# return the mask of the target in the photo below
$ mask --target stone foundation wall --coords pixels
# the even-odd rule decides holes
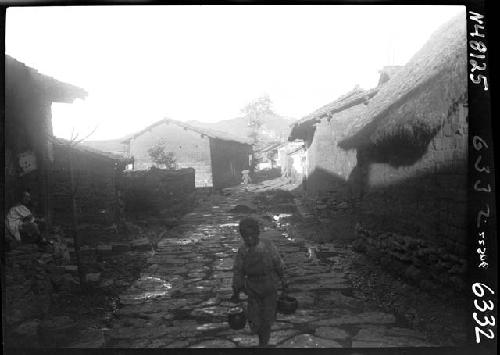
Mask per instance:
[[[356,229],[357,238],[353,244],[353,249],[368,255],[396,274],[425,290],[442,293],[443,289],[453,292],[463,291],[466,287],[466,281],[467,263],[466,259],[434,243],[405,235],[394,233],[378,233],[364,229],[358,225]]]
[[[77,279],[69,273],[67,264],[70,256],[64,240],[61,236],[53,235],[49,237],[53,244],[46,250],[40,251],[36,245],[31,244],[15,245],[11,251],[5,253],[5,272],[4,297],[5,345],[8,346],[26,347],[39,346],[39,325],[49,314],[54,294],[64,292],[71,292],[79,289],[80,285]]]
[[[135,215],[152,213],[155,214],[175,215],[177,209],[183,210],[183,206],[190,203],[192,195],[195,190],[195,170],[191,168],[172,171],[157,169],[143,171],[139,171],[127,172],[120,180],[120,188],[123,192],[123,199],[126,213]]]

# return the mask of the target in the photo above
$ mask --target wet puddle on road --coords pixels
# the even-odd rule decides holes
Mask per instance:
[[[239,223],[233,222],[229,223],[220,224],[219,227],[223,228],[230,227],[236,227],[240,224]]]

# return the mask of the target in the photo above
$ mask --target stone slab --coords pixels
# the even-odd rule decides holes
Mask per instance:
[[[349,337],[349,333],[342,329],[335,327],[320,327],[315,330],[315,331],[314,335],[321,338],[336,340],[344,340]]]
[[[236,346],[234,343],[228,340],[224,339],[214,339],[210,340],[206,340],[196,344],[189,346],[189,348],[235,348]]]
[[[350,315],[344,315],[337,317],[329,319],[323,319],[314,323],[315,326],[333,326],[355,324],[391,324],[396,322],[394,315],[385,313],[377,312],[366,312],[362,313]]]
[[[280,348],[342,348],[342,345],[335,341],[326,339],[319,338],[309,334],[302,334],[294,337],[284,342],[282,345],[278,346]]]

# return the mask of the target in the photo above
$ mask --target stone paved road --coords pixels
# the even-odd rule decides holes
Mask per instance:
[[[230,329],[226,321],[227,309],[232,305],[226,301],[231,296],[232,267],[233,257],[240,243],[236,222],[243,216],[230,212],[235,206],[249,200],[254,193],[262,189],[262,185],[252,187],[248,193],[237,187],[213,205],[203,205],[184,217],[182,224],[159,242],[156,251],[149,258],[148,267],[128,290],[120,296],[121,307],[117,312],[113,324],[105,334],[106,347],[183,347],[204,348],[251,347],[257,345],[257,337],[251,334],[247,325],[245,329],[237,331]],[[392,347],[432,346],[421,333],[402,327],[396,320],[394,315],[375,311],[364,311],[362,301],[354,297],[345,272],[345,260],[349,260],[349,250],[328,245],[317,246],[309,242],[288,237],[286,232],[276,226],[263,231],[261,237],[272,239],[279,249],[286,263],[291,295],[299,300],[299,308],[294,315],[279,315],[271,336],[270,345],[280,347]],[[328,258],[319,260],[315,254],[320,254]]]

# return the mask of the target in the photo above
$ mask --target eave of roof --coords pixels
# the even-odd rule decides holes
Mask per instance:
[[[300,147],[295,148],[297,149],[291,150],[291,151],[287,153],[287,155],[291,155],[296,153],[300,151],[305,151],[305,147],[304,146],[300,146]]]
[[[81,144],[76,144],[68,140],[61,138],[50,136],[49,141],[56,145],[63,146],[72,149],[74,149],[80,152],[89,154],[93,155],[97,155],[101,158],[103,158],[118,162],[125,162],[131,159],[124,156],[112,153],[106,152],[101,151]]]
[[[276,149],[285,144],[287,143],[285,142],[278,142],[270,144],[263,148],[254,152],[258,153],[263,153],[271,150]]]
[[[229,141],[251,146],[252,144],[251,139],[242,139],[223,132],[193,126],[184,122],[179,121],[167,118],[161,120],[154,123],[121,142],[124,144],[128,144],[132,140],[158,126],[162,124],[174,124],[182,128],[193,131],[201,135],[220,140]]]
[[[306,139],[308,130],[314,129],[315,124],[325,117],[330,117],[336,113],[343,111],[354,106],[366,103],[378,92],[378,88],[366,90],[355,88],[346,94],[306,116],[292,125],[292,129],[290,133],[289,140],[302,139]]]
[[[83,89],[74,85],[63,82],[47,75],[43,74],[12,57],[8,55],[5,55],[6,79],[6,83],[9,79],[9,74],[13,74],[19,70],[29,74],[32,83],[28,83],[31,85],[34,83],[43,91],[48,94],[49,99],[53,102],[71,103],[76,99],[84,99],[87,97],[88,93]]]

